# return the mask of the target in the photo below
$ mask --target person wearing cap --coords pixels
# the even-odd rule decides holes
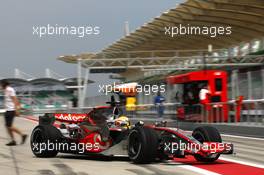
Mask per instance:
[[[6,111],[4,115],[5,121],[5,125],[8,133],[11,139],[11,141],[5,145],[9,146],[13,146],[17,145],[17,144],[14,137],[14,133],[16,133],[21,136],[21,144],[24,144],[27,138],[27,135],[23,133],[17,128],[13,125],[13,122],[16,115],[19,115],[19,111],[21,107],[21,106],[16,96],[16,92],[15,92],[14,88],[12,88],[7,80],[2,80],[1,83],[2,88],[4,92],[4,103],[5,109]]]

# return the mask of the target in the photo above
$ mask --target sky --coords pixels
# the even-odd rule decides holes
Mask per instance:
[[[37,77],[43,77],[45,69],[48,68],[66,77],[71,77],[76,76],[76,65],[72,64],[67,64],[56,59],[59,55],[66,55],[77,54],[87,52],[98,52],[115,41],[119,40],[124,34],[124,23],[128,20],[130,27],[130,31],[132,31],[169,9],[174,7],[183,0],[107,0],[76,0],[72,1],[58,0],[47,0],[43,1],[35,0],[10,0],[1,2],[0,11],[0,52],[1,56],[0,73],[0,77],[13,77],[15,67],[23,71]],[[41,38],[37,35],[33,35],[33,27],[40,26],[47,26],[48,24],[62,26],[100,26],[100,35],[89,35],[82,38],[66,35],[45,36]],[[95,80],[104,79],[105,75],[93,75],[89,77]]]

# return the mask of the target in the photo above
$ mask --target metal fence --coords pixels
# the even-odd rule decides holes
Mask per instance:
[[[231,77],[232,91],[228,93],[231,93],[233,99],[238,96],[244,96],[244,99],[252,100],[255,99],[264,99],[264,69],[261,70],[251,71],[240,73],[236,71],[233,71],[233,75]]]

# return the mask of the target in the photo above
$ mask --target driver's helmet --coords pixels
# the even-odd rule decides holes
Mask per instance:
[[[115,126],[119,127],[130,128],[131,124],[128,118],[129,117],[127,117],[123,115],[121,116],[116,119],[115,120]]]

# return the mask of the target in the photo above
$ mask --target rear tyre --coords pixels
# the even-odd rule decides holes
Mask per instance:
[[[144,164],[154,162],[157,156],[158,142],[158,138],[157,134],[154,129],[149,128],[145,127],[134,127],[136,128],[132,129],[129,135],[128,140],[128,153],[130,160],[131,160],[135,163],[140,164]]]
[[[59,141],[62,137],[62,136],[58,129],[51,125],[40,125],[36,127],[35,127],[32,132],[30,141],[31,147],[31,149],[33,153],[36,157],[47,158],[54,157],[58,154],[58,150],[54,149],[56,148],[55,146]]]
[[[216,128],[209,126],[202,126],[197,128],[193,131],[192,136],[201,143],[206,142],[222,142],[222,140],[221,136],[219,132]],[[194,155],[194,156],[197,161],[206,162],[213,162],[217,160],[219,158],[220,154],[213,154],[207,157],[202,156],[197,154],[198,155]]]

